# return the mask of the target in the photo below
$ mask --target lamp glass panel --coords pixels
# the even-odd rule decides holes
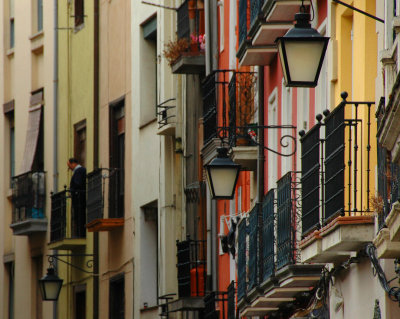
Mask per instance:
[[[287,73],[287,71],[284,57],[283,50],[282,45],[283,47],[282,41],[279,41],[278,44],[278,49],[281,65],[283,72],[283,73],[286,83],[288,82]]]
[[[234,190],[236,178],[238,173],[238,168],[215,167],[210,169],[211,179],[213,184],[215,196],[231,196]]]
[[[60,281],[48,281],[44,283],[45,288],[44,286],[43,288],[45,289],[46,299],[55,300],[59,297],[58,296],[61,286],[62,283],[58,282]]]
[[[288,63],[288,66],[290,74],[290,81],[296,81],[311,82],[315,81],[317,71],[319,65],[321,61],[321,57],[325,45],[325,41],[315,41],[311,42],[305,41],[285,41],[285,46]]]

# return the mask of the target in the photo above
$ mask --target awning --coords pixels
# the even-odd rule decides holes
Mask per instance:
[[[29,109],[28,122],[28,126],[25,146],[24,155],[22,161],[21,169],[20,174],[28,172],[31,170],[36,151],[39,134],[40,129],[40,125],[42,106],[43,105],[39,104],[34,106]]]

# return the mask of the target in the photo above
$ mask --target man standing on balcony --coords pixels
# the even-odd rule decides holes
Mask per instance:
[[[85,214],[86,208],[86,170],[83,166],[79,165],[78,161],[74,158],[70,158],[67,163],[69,169],[73,171],[70,183],[70,188],[72,207],[72,236],[76,238],[82,238],[86,236],[85,224],[86,218]]]

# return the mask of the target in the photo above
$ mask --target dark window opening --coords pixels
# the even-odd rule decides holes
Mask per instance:
[[[13,262],[9,262],[5,264],[6,272],[6,273],[8,277],[8,300],[7,302],[8,306],[8,319],[14,319],[14,264]]]
[[[44,132],[43,117],[43,113],[42,111],[41,116],[39,130],[38,140],[33,162],[32,165],[32,171],[35,172],[39,172],[44,171]]]
[[[84,0],[75,0],[74,7],[75,8],[74,15],[75,23],[75,27],[80,25],[84,23]]]
[[[110,280],[109,301],[109,319],[124,319],[125,294],[124,293],[124,275],[118,275]]]
[[[110,106],[110,168],[114,170],[114,174],[110,175],[109,207],[109,218],[119,218],[124,216],[124,168],[125,146],[125,119],[124,100],[122,100]]]
[[[85,285],[81,285],[79,286],[75,286],[74,289],[74,319],[85,319],[86,317],[86,287]]]
[[[86,120],[82,120],[74,125],[74,156],[82,166],[86,167],[86,151],[87,153],[86,146]]]

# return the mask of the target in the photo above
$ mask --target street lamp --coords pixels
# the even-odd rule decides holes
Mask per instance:
[[[220,146],[217,150],[217,157],[213,159],[210,163],[205,166],[206,167],[208,183],[212,194],[212,199],[231,199],[234,197],[235,189],[239,174],[241,166],[239,164],[235,164],[228,156],[228,149]]]
[[[48,268],[47,270],[47,274],[39,280],[40,292],[41,290],[42,298],[43,300],[54,301],[58,299],[60,291],[62,286],[63,280],[58,277],[55,273],[55,272],[54,268]]]
[[[310,22],[310,14],[306,13],[304,5],[302,5],[300,12],[295,15],[296,25],[283,36],[276,39],[283,72],[287,87],[316,87],[319,75],[322,65],[329,40],[329,37],[322,37],[319,32],[311,27]]]

